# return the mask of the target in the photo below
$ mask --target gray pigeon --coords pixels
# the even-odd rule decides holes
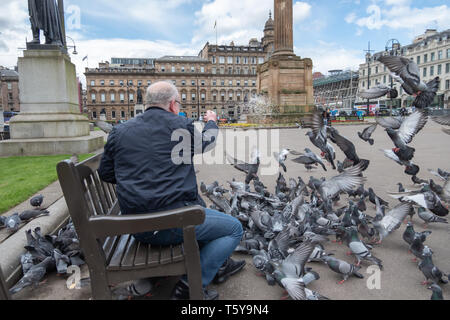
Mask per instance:
[[[236,159],[226,154],[228,161],[238,170],[246,173],[247,174],[245,182],[247,185],[253,180],[258,178],[258,176],[257,176],[260,164],[260,155],[258,150],[256,149],[255,148],[251,155],[250,163],[246,163]]]
[[[418,264],[419,268],[422,272],[426,278],[425,285],[431,279],[433,283],[437,284],[438,282],[446,284],[448,283],[448,281],[444,279],[445,274],[444,274],[433,264],[432,259],[432,252],[426,245],[423,251],[423,258],[421,262]]]
[[[24,222],[26,222],[37,217],[42,216],[48,216],[50,212],[46,210],[26,210],[20,214],[19,215],[20,219]]]
[[[358,262],[356,266],[360,266],[361,260],[366,260],[375,264],[379,266],[382,271],[383,269],[382,261],[376,257],[372,255],[369,248],[359,239],[358,234],[357,228],[353,226],[347,229],[347,244],[351,251],[356,257]]]
[[[363,99],[377,99],[386,95],[391,91],[391,88],[385,85],[381,84],[380,84],[375,87],[370,89],[364,90],[366,89],[361,89],[358,94],[359,97]]]
[[[419,207],[418,210],[418,214],[419,218],[423,220],[425,223],[425,225],[428,225],[430,223],[443,223],[448,224],[448,223],[447,219],[443,218],[440,217],[435,215],[431,212],[421,207]]]
[[[16,232],[19,228],[19,227],[22,222],[20,218],[18,213],[14,213],[13,215],[6,218],[4,223],[8,231]]]
[[[370,146],[374,144],[374,140],[371,137],[371,136],[375,131],[377,127],[377,124],[374,124],[364,129],[362,133],[360,132],[358,132],[358,136],[364,141],[369,142]]]
[[[19,282],[10,289],[10,294],[14,294],[29,286],[36,286],[43,279],[47,272],[51,267],[55,263],[53,257],[47,257],[44,261],[30,268],[27,273],[23,276]]]
[[[403,234],[403,237],[404,241],[411,245],[413,241],[416,237],[419,237],[420,238],[422,242],[424,242],[428,236],[433,232],[431,231],[416,232],[414,229],[412,222],[408,222],[407,226]]]
[[[411,208],[411,204],[405,202],[399,204],[387,213],[380,221],[376,220],[373,221],[373,224],[379,235],[379,244],[390,234],[399,228],[409,213]]]
[[[442,290],[437,284],[433,283],[428,289],[432,291],[432,295],[430,299],[431,300],[444,300],[442,292]]]
[[[6,217],[2,216],[0,216],[0,227],[4,227],[5,225]]]
[[[58,249],[54,249],[53,254],[53,258],[54,256],[57,272],[59,274],[66,274],[68,266],[71,264],[70,258],[65,255]]]
[[[292,160],[294,162],[306,165],[309,165],[320,164],[324,170],[325,171],[327,171],[325,165],[322,161],[320,157],[313,153],[309,148],[305,148],[305,153],[304,153],[299,157]]]
[[[147,278],[149,279],[141,279],[133,282],[125,287],[120,287],[112,291],[115,297],[116,296],[118,300],[129,300],[136,297],[148,297],[152,296],[152,293],[155,289],[155,284],[153,279]]]
[[[40,207],[42,205],[44,197],[42,196],[44,195],[40,195],[33,197],[30,201],[31,206],[36,207]]]
[[[343,284],[351,275],[353,275],[361,279],[365,277],[357,271],[361,268],[354,265],[330,256],[325,256],[324,255],[323,260],[328,266],[331,270],[342,275],[343,275],[343,280],[339,282],[339,284]]]

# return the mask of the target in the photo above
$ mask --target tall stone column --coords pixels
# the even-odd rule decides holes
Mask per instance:
[[[274,0],[275,16],[275,48],[274,55],[293,55],[293,9],[292,0]]]

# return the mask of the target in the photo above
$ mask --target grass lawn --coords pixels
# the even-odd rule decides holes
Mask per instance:
[[[61,160],[69,159],[72,155],[57,155],[55,156],[40,156],[0,158],[0,214],[5,212],[26,200],[31,196],[38,192],[57,180],[56,166]],[[87,154],[83,155],[79,155],[79,160],[82,161],[94,155],[92,154]]]

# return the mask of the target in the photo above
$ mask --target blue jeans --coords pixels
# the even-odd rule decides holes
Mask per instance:
[[[202,281],[203,287],[207,287],[214,278],[220,268],[231,255],[241,240],[243,233],[242,225],[239,220],[229,215],[210,209],[205,209],[205,220],[203,224],[195,227],[196,238],[199,244],[202,273]],[[169,229],[169,230],[158,231],[154,236],[152,232],[135,235],[136,240],[147,244],[164,246],[171,245],[177,245],[183,242],[183,229]],[[186,274],[182,279],[187,281]]]

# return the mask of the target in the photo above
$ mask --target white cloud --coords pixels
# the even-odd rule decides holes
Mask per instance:
[[[294,23],[298,23],[304,20],[310,16],[311,14],[311,5],[305,2],[296,2],[293,7],[293,9]]]
[[[383,7],[376,4],[372,4],[368,6],[366,11],[369,16],[358,18],[350,14],[346,19],[346,23],[354,23],[361,27],[367,28],[371,30],[378,30],[384,27],[395,29],[424,30],[431,26],[436,27],[442,31],[450,27],[450,7],[444,5],[432,7],[416,8],[411,6],[411,0],[384,0],[384,4],[388,7]]]
[[[352,12],[345,17],[345,21],[348,23],[353,23],[356,19],[357,17],[355,12]]]

